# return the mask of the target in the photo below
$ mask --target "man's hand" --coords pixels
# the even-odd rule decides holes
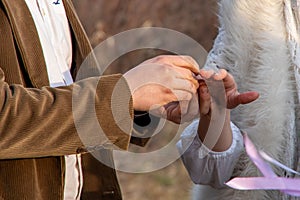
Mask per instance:
[[[174,111],[177,115],[188,113],[188,105],[191,100],[197,94],[197,90],[199,86],[198,81],[194,79],[193,74],[199,74],[199,68],[195,60],[188,56],[159,56],[146,61],[124,74],[124,76],[128,83],[132,93],[134,109],[140,111],[147,111],[152,110],[153,115],[166,116],[167,113],[164,105],[172,105]],[[181,107],[180,109],[179,104],[171,102],[180,102]]]
[[[190,101],[172,102],[164,106],[166,113],[165,115],[168,120],[178,124],[191,121],[199,117],[199,110],[198,93],[197,93],[193,95],[191,100]],[[186,113],[182,113],[181,110],[187,110],[187,112]]]

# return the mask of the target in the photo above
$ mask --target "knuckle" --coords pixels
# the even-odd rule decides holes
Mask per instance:
[[[163,88],[163,93],[165,94],[165,98],[167,99],[172,98],[174,97],[174,93],[173,92],[170,88],[166,87]]]
[[[187,60],[192,60],[194,59],[190,56],[188,55],[184,55],[181,57]]]
[[[184,55],[183,58],[185,61],[191,63],[191,62],[194,63],[195,62],[194,58],[188,55]]]
[[[192,98],[192,94],[190,93],[186,93],[185,97],[187,101],[188,100],[191,100]]]
[[[164,74],[167,75],[171,73],[171,67],[170,66],[165,64],[163,68],[162,69]],[[170,79],[171,79],[170,76],[166,76]]]
[[[197,91],[197,89],[195,85],[191,80],[189,83],[189,88],[190,90],[194,95]]]
[[[166,60],[166,56],[162,55],[160,55],[156,57],[156,60],[159,62],[165,62]]]
[[[165,88],[165,93],[168,94],[173,94],[172,90],[170,88],[166,87]]]

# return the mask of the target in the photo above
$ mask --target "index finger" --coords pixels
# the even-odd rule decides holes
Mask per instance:
[[[166,56],[167,59],[169,59],[170,63],[171,64],[191,70],[193,73],[198,74],[199,74],[200,71],[198,63],[190,56],[185,56],[183,55],[177,56],[171,55],[173,56]]]
[[[227,76],[228,74],[226,70],[225,69],[221,69],[216,73],[215,73],[213,77],[214,77],[215,80],[223,80],[224,78],[224,81],[228,80],[229,76]]]

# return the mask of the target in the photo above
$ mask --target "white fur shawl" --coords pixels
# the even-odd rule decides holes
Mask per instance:
[[[266,152],[274,158],[282,162],[291,167],[295,164],[295,134],[296,130],[295,121],[296,117],[295,106],[298,100],[294,71],[295,64],[292,58],[294,51],[291,51],[291,47],[290,43],[291,39],[290,26],[296,25],[286,21],[287,11],[292,12],[290,0],[222,0],[220,3],[220,32],[215,42],[214,47],[210,53],[207,63],[207,65],[216,64],[228,70],[235,78],[238,84],[239,91],[247,91],[252,90],[260,92],[260,99],[249,105],[239,107],[232,112],[232,121],[243,131],[247,132],[258,148]],[[200,186],[195,187],[194,199],[201,200],[213,199],[224,200],[240,199],[259,200],[288,199],[288,197],[282,196],[279,192],[261,191],[240,191],[228,189],[214,191],[214,197],[207,198],[207,188]],[[247,156],[243,154],[235,169],[234,176],[261,176],[254,165],[250,162]],[[275,169],[279,176],[284,176],[282,171]]]

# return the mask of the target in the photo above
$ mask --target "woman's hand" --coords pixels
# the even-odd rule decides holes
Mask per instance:
[[[236,83],[232,75],[222,68],[217,74],[212,71],[200,70],[200,75],[204,79],[200,81],[199,86],[198,92],[199,96],[200,118],[199,124],[198,131],[199,136],[202,141],[205,141],[205,138],[208,133],[208,129],[211,123],[218,123],[218,121],[211,122],[211,117],[212,109],[216,109],[216,102],[218,101],[213,100],[209,91],[207,85],[204,80],[222,81],[224,85],[225,95],[225,103],[226,107],[225,116],[225,121],[223,125],[222,131],[213,147],[207,146],[214,151],[224,151],[230,147],[232,142],[232,133],[230,123],[230,110],[236,107],[241,104],[247,104],[254,101],[259,97],[258,93],[253,91],[249,92],[241,93],[238,92]]]
[[[207,80],[210,79],[217,81],[223,81],[225,92],[226,100],[226,104],[228,109],[232,109],[236,107],[241,104],[247,104],[252,102],[256,100],[259,96],[258,92],[253,91],[242,93],[238,92],[236,83],[232,75],[227,72],[226,70],[222,69],[220,69],[218,73],[216,73],[211,70],[200,70],[200,74],[202,78]],[[209,94],[205,93],[206,92],[201,93],[201,89],[208,92],[207,86],[203,80],[202,83],[200,81],[200,85],[199,90],[202,95],[204,102],[205,106],[201,106],[203,109],[204,113],[207,112],[207,106],[209,98],[208,99]],[[201,110],[200,108],[200,112],[201,114]],[[200,103],[201,105],[201,100]]]

